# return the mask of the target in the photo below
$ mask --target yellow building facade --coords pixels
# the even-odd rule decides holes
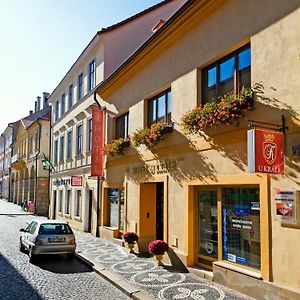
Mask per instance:
[[[107,130],[107,144],[119,136],[120,127],[132,137],[137,130],[145,128],[158,121],[167,121],[172,129],[153,147],[141,146],[124,148],[124,155],[109,156],[106,163],[100,234],[105,237],[113,239],[125,231],[136,231],[139,235],[139,250],[144,251],[151,240],[162,239],[168,242],[172,252],[185,266],[205,268],[213,271],[215,281],[241,291],[258,299],[298,299],[300,290],[300,268],[297,249],[300,244],[299,192],[300,188],[298,143],[300,139],[299,122],[299,105],[300,67],[299,56],[300,28],[298,24],[300,17],[300,1],[231,1],[189,1],[151,38],[126,62],[97,89],[98,95],[106,102],[108,119]],[[210,95],[223,97],[222,93],[237,92],[242,86],[253,86],[256,82],[253,110],[244,113],[237,126],[232,125],[215,127],[194,135],[188,135],[183,132],[182,117],[185,113],[208,102]],[[247,131],[253,121],[278,125],[277,129],[283,129],[282,114],[288,127],[284,135],[285,175],[248,172]],[[279,190],[293,192],[293,223],[286,222],[278,216],[275,192]],[[174,263],[174,257],[170,254],[170,261]]]

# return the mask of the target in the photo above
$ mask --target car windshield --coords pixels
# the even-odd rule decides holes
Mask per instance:
[[[71,234],[73,233],[69,225],[67,224],[42,224],[40,225],[39,234]]]

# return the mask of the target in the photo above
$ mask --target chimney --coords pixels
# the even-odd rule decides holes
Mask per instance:
[[[37,101],[35,101],[35,105],[34,112],[37,112]]]
[[[50,94],[46,92],[43,92],[43,108],[46,108],[48,105],[49,107],[48,98]]]
[[[165,20],[161,19],[153,26],[152,31],[154,33],[162,27],[166,22]]]
[[[41,108],[41,97],[39,96],[37,96],[37,110],[38,112]]]
[[[29,113],[29,115],[32,115],[33,114],[33,110],[30,110]]]

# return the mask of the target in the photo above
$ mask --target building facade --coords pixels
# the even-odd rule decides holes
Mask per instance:
[[[107,157],[102,200],[101,234],[106,237],[109,230],[113,232],[111,239],[119,230],[135,231],[140,235],[139,246],[141,251],[146,250],[147,244],[154,239],[164,239],[184,265],[191,267],[196,266],[213,271],[215,281],[245,293],[258,299],[298,299],[300,294],[300,267],[297,249],[300,239],[299,192],[300,188],[299,167],[299,93],[300,80],[299,57],[300,28],[298,24],[300,13],[300,1],[229,1],[189,1],[114,73],[98,87],[97,94],[107,103],[107,144],[120,137],[119,132],[130,136],[134,145],[124,149],[123,155]],[[268,168],[253,173],[248,170],[247,133],[249,126],[253,129],[268,127],[267,141],[261,142],[261,146],[274,147],[274,135],[278,132],[284,135],[284,172]],[[165,129],[158,133],[155,126],[147,134],[147,128],[159,122],[166,122]],[[290,195],[289,204],[279,203],[284,195]],[[242,99],[250,102],[246,107],[241,105]],[[272,150],[268,155],[280,155]]]
[[[94,96],[95,87],[106,78],[146,40],[153,34],[152,28],[162,19],[168,19],[186,1],[180,0],[165,1],[113,26],[103,29],[97,33],[50,96],[49,100],[52,105],[52,146],[51,161],[54,166],[54,170],[51,174],[51,218],[67,219],[73,227],[81,231],[90,232],[96,236],[100,217],[99,210],[101,190],[99,187],[100,183],[97,177],[91,177],[92,118],[91,114],[92,106],[96,104]]]
[[[18,122],[14,136],[12,146],[11,169],[11,198],[13,202],[21,205],[26,203],[29,210],[39,215],[43,215],[48,216],[49,210],[49,170],[44,168],[42,160],[46,157],[49,157],[50,141],[50,118],[51,110],[47,103],[47,92],[44,95],[44,108],[37,107],[35,112],[31,111],[29,115]],[[39,96],[38,102],[41,100]]]

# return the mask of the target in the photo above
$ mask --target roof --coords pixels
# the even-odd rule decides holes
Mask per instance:
[[[105,87],[120,73],[125,69],[127,65],[134,61],[135,58],[153,42],[157,39],[172,26],[173,23],[182,17],[187,10],[195,3],[197,3],[197,0],[187,0],[187,1],[183,6],[179,8],[174,15],[173,15],[165,22],[163,26],[162,26],[149,37],[149,39],[144,42],[126,61],[117,69],[106,79],[100,83],[95,87],[95,91],[97,92],[101,89]]]

